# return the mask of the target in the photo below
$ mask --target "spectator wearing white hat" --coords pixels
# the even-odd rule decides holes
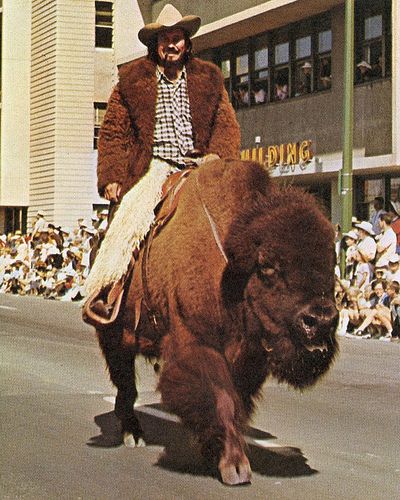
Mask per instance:
[[[63,301],[81,300],[83,298],[82,285],[80,281],[80,276],[76,272],[66,271],[66,281],[64,294],[60,300]]]
[[[47,226],[47,222],[45,218],[44,212],[42,210],[38,210],[36,216],[37,219],[34,225],[32,230],[31,237],[32,240],[36,240],[39,238],[41,230],[45,227]]]
[[[361,61],[361,62],[357,64],[359,75],[358,77],[359,81],[364,82],[369,81],[371,77],[371,72],[372,68],[370,64],[364,60]]]
[[[399,283],[400,285],[400,256],[397,254],[391,256],[388,260],[388,270],[386,273],[386,277],[387,281],[395,281]]]
[[[362,256],[364,261],[370,263],[373,261],[376,255],[377,244],[373,237],[375,233],[374,233],[372,225],[370,222],[363,221],[355,226],[358,229],[359,241],[357,245],[357,250]]]
[[[296,95],[301,95],[312,92],[312,66],[310,62],[306,61],[301,67],[302,71],[298,88],[298,92],[297,90]]]
[[[379,223],[381,231],[380,234],[376,237],[377,243],[377,250],[376,265],[380,266],[385,264],[388,262],[389,258],[396,254],[396,246],[397,240],[396,235],[391,226],[392,218],[390,214],[384,213],[379,216]]]

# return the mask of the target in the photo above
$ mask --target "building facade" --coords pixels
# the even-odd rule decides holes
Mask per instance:
[[[117,79],[116,47],[121,55],[128,46],[130,51],[139,44],[131,28],[136,22],[140,27],[143,23],[137,2],[132,0],[110,1],[74,0],[3,0],[1,4],[2,47],[1,96],[0,183],[0,233],[29,228],[38,210],[44,211],[47,220],[63,226],[73,227],[79,217],[89,218],[94,208],[105,205],[106,201],[98,197],[96,188],[97,136],[108,98]]]
[[[97,138],[109,94],[118,77],[117,67],[144,54],[146,49],[137,41],[137,33],[144,23],[154,20],[168,0],[4,0],[0,3],[2,19],[1,46],[0,232],[29,227],[37,209],[44,210],[47,219],[61,225],[72,226],[79,216],[89,217],[93,209],[105,205],[96,192]],[[194,50],[201,57],[219,64],[225,77],[226,88],[236,109],[242,132],[242,156],[261,160],[279,181],[303,185],[322,199],[335,223],[340,221],[339,173],[342,162],[343,81],[344,61],[344,0],[257,0],[198,2],[191,0],[170,0],[183,14],[194,13],[202,17],[202,26],[194,39]],[[355,27],[354,122],[354,214],[361,218],[368,218],[371,200],[376,196],[384,196],[386,203],[399,198],[400,180],[400,38],[400,8],[398,0],[356,0]]]

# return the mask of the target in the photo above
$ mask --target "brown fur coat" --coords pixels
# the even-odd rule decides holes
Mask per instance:
[[[114,89],[110,98],[100,135],[98,150],[98,189],[101,196],[107,183],[118,182],[122,185],[122,196],[147,172],[152,155],[153,137],[155,122],[155,112],[157,93],[156,65],[145,57],[120,67],[119,82]],[[205,154],[216,153],[222,158],[235,158],[239,157],[240,132],[234,111],[229,101],[220,70],[214,64],[194,58],[187,63],[187,77],[189,98],[192,118],[194,146]]]

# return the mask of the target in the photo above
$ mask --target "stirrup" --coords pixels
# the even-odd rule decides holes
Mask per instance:
[[[83,321],[99,329],[109,328],[117,322],[124,293],[124,288],[119,281],[113,285],[113,286],[107,294],[105,289],[93,292],[86,301],[83,307],[82,316]],[[112,296],[112,301],[109,300]]]

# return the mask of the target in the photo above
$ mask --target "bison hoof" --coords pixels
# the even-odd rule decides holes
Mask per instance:
[[[247,484],[251,482],[251,476],[252,474],[250,464],[246,456],[237,464],[228,463],[223,459],[221,459],[219,466],[220,475],[223,483],[231,486]]]
[[[132,433],[126,432],[123,435],[123,441],[125,446],[129,448],[141,447],[145,447],[147,445],[146,444],[143,438],[139,437],[140,438],[135,438]]]

